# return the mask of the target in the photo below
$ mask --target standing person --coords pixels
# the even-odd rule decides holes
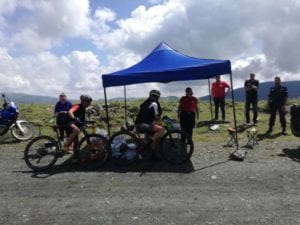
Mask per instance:
[[[228,93],[230,89],[230,85],[226,82],[221,80],[220,77],[221,76],[216,76],[216,80],[213,84],[212,82],[212,91],[211,89],[213,100],[214,100],[215,110],[215,120],[218,120],[219,108],[221,109],[222,115],[222,120],[225,121],[225,97],[227,93]]]
[[[153,146],[155,150],[156,149],[158,142],[160,138],[164,133],[165,132],[165,128],[159,125],[158,122],[160,121],[162,112],[161,107],[159,101],[160,96],[160,92],[157,90],[151,90],[149,94],[149,96],[140,106],[140,110],[137,115],[135,122],[135,124],[137,128],[137,130],[150,132],[152,135],[151,139],[149,144],[153,142]]]
[[[178,112],[178,116],[180,120],[180,123],[181,129],[189,134],[192,139],[193,129],[195,126],[196,120],[196,116],[198,120],[199,119],[198,100],[197,98],[193,96],[193,92],[191,88],[187,87],[185,90],[186,95],[182,97],[181,98],[179,102]]]
[[[253,114],[253,123],[256,124],[257,122],[258,110],[257,112],[258,98],[258,93],[259,81],[255,79],[255,75],[254,73],[250,73],[250,79],[245,81],[244,87],[245,89],[245,93],[246,97],[245,102],[245,107],[246,121],[247,125],[250,125],[250,107],[252,104]]]
[[[71,107],[68,111],[68,120],[67,118],[68,123],[67,127],[68,129],[68,133],[70,134],[67,140],[64,144],[64,148],[67,152],[69,147],[73,142],[74,159],[73,157],[75,163],[76,162],[78,158],[78,136],[80,132],[81,127],[85,121],[85,109],[91,105],[92,99],[90,96],[86,95],[81,95],[80,98],[80,104],[76,104]]]
[[[269,121],[269,128],[267,132],[270,133],[272,132],[276,117],[276,112],[278,111],[279,113],[280,121],[282,129],[281,135],[287,135],[286,132],[286,120],[285,115],[286,113],[285,106],[287,102],[288,96],[288,92],[287,88],[281,85],[281,81],[280,77],[275,77],[275,83],[274,87],[271,88],[270,91],[268,98],[268,104],[271,110],[271,113]]]
[[[61,93],[59,96],[59,100],[56,104],[54,110],[54,114],[56,117],[56,123],[58,127],[59,132],[61,141],[63,141],[64,137],[64,134],[66,130],[66,124],[67,114],[68,110],[72,107],[72,103],[71,102],[67,100],[67,97],[65,93]]]

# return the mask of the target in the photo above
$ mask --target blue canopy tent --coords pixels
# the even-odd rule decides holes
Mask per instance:
[[[218,75],[229,74],[232,88],[233,86],[230,60],[225,60],[203,59],[187,56],[173,49],[164,42],[161,42],[146,58],[134,65],[126,69],[111,73],[102,75],[102,81],[104,89],[105,101],[107,107],[107,101],[106,88],[116,86],[122,86],[141,83],[152,82],[158,82],[165,83],[173,81],[183,81],[204,79],[208,79]],[[234,125],[236,129],[236,118],[234,102],[234,95],[232,90]],[[107,120],[108,118],[108,111],[106,106]],[[126,91],[124,88],[125,98],[126,100]],[[109,123],[108,126],[108,131],[110,134],[109,127]],[[237,149],[238,147],[238,141],[237,143]]]

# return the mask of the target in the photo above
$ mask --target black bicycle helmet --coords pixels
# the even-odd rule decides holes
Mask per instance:
[[[92,98],[88,95],[81,95],[80,98],[81,101],[90,102],[92,102]]]
[[[149,96],[153,96],[159,98],[161,94],[160,91],[154,89],[150,91]]]

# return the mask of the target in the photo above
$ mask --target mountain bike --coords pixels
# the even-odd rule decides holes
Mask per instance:
[[[140,158],[147,158],[151,155],[153,155],[155,150],[152,150],[149,144],[151,133],[147,131],[141,131],[137,130],[135,126],[131,124],[127,123],[122,127],[121,131],[117,132],[111,136],[109,143],[110,153],[110,157],[113,162],[118,165],[128,165],[134,162]],[[164,126],[166,130],[165,134],[161,138],[158,145],[158,151],[162,158],[166,161],[172,164],[182,164],[189,160],[193,153],[194,147],[193,142],[191,138],[186,132],[179,129],[176,129],[171,126],[170,123],[164,122]],[[126,113],[132,118],[134,122],[133,114],[129,112]]]
[[[24,156],[25,162],[29,168],[35,171],[41,171],[46,170],[52,167],[56,162],[60,158],[69,153],[63,150],[60,136],[58,130],[58,126],[54,125],[55,126],[51,126],[56,134],[56,139],[50,136],[42,135],[35,138],[30,141],[27,145],[24,152]],[[95,169],[101,167],[107,160],[109,153],[107,146],[108,142],[107,138],[99,134],[88,134],[87,129],[90,125],[94,127],[93,122],[89,121],[89,122],[83,124],[80,128],[84,136],[80,140],[78,146],[78,152],[79,164],[83,167],[89,169]]]

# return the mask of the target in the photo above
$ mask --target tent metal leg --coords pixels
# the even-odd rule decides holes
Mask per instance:
[[[237,136],[238,131],[237,133],[237,127],[236,114],[235,107],[234,92],[232,77],[232,73],[230,73],[230,77],[231,89],[231,95],[232,99],[233,111],[234,123],[234,127],[236,131],[235,133],[236,145],[237,150],[239,149],[238,134]]]
[[[212,107],[212,103],[211,90],[210,79],[208,79],[208,87],[209,93],[210,105],[211,119],[212,121],[213,119],[213,114]]]
[[[108,108],[107,99],[106,88],[104,88],[104,92],[105,102],[106,118],[107,128],[108,134],[109,139],[110,137],[110,126],[109,121]]]

